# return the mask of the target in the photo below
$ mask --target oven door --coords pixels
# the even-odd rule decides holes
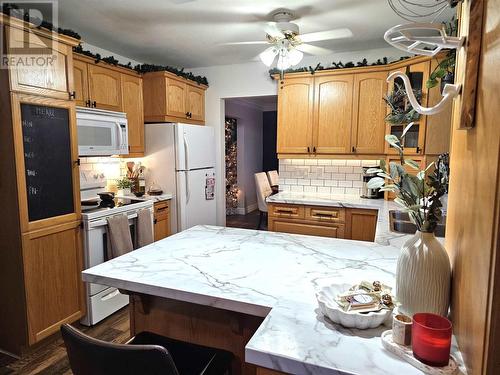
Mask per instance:
[[[85,269],[89,268],[105,262],[109,260],[108,255],[108,251],[110,244],[107,222],[106,219],[100,219],[89,222],[85,238]],[[137,215],[136,213],[128,215],[129,226],[133,244],[135,249],[137,243],[136,239]],[[109,287],[103,285],[87,283],[89,295],[92,296]]]

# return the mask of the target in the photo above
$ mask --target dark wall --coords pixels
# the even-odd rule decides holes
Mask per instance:
[[[277,111],[267,111],[263,113],[263,171],[278,170],[278,162],[276,146],[277,142]]]

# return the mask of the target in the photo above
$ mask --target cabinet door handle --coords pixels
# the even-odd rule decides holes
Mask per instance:
[[[163,206],[165,207],[160,207],[156,209],[156,212],[161,212],[167,209],[169,207],[167,206]]]
[[[421,151],[420,147],[418,145],[416,148],[416,153],[418,153],[418,155]]]
[[[307,152],[310,153],[310,147],[308,145],[307,150]]]
[[[69,99],[75,99],[76,97],[76,93],[77,92],[73,91],[69,93]]]
[[[78,166],[82,165],[81,164],[79,157],[78,159],[73,162]]]
[[[91,103],[90,99],[89,99],[85,101],[85,105],[88,107],[91,107]]]
[[[92,103],[92,107],[95,108],[96,108],[96,101],[93,101]]]
[[[354,146],[352,146],[352,152],[355,153],[356,151],[356,147]]]
[[[316,153],[316,148],[317,147],[313,146],[313,153]]]
[[[277,213],[288,214],[292,214],[295,212],[291,209],[277,209],[276,211]]]
[[[157,220],[156,217],[153,221],[154,224],[157,224]]]

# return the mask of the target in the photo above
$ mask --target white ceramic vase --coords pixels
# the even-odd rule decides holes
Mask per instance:
[[[124,189],[118,189],[117,191],[117,195],[120,196],[127,196],[131,195],[131,190],[130,188],[126,188]]]
[[[403,245],[398,260],[396,274],[396,297],[400,304],[398,308],[401,313],[412,317],[414,313],[424,312],[434,313],[444,316],[448,314],[450,295],[451,267],[448,255],[444,247],[436,238],[433,233],[426,233],[417,231],[414,236]]]

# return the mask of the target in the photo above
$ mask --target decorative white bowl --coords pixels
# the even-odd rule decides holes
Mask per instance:
[[[335,300],[338,295],[348,290],[353,285],[345,284],[332,284],[334,285],[325,286],[317,290],[316,295],[321,312],[331,320],[332,322],[337,323],[347,328],[368,329],[377,327],[384,323],[392,314],[392,310],[388,309],[381,309],[380,311],[363,313],[352,311],[346,312],[339,306]]]

